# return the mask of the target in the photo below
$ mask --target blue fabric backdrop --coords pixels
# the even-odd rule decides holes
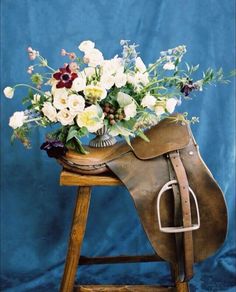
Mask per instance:
[[[118,0],[114,1],[102,0],[50,0],[1,0],[1,48],[2,56],[1,89],[8,85],[28,81],[26,70],[30,63],[25,50],[29,45],[40,50],[54,68],[60,67],[63,61],[59,54],[61,47],[73,51],[82,40],[90,39],[96,42],[98,48],[102,50],[108,59],[119,52],[119,39],[128,39],[139,44],[139,50],[146,63],[154,62],[160,51],[181,44],[186,44],[188,49],[186,61],[195,64],[200,63],[203,70],[210,66],[214,68],[222,66],[226,72],[235,67],[235,18],[235,0],[191,0],[156,0]],[[26,93],[23,89],[18,91],[14,99],[10,101],[1,96],[1,280],[1,291],[9,292],[42,291],[57,291],[63,268],[76,189],[71,187],[58,187],[60,167],[39,150],[39,146],[44,140],[45,130],[36,130],[32,136],[33,144],[31,150],[27,151],[18,142],[11,146],[9,140],[12,130],[7,126],[9,117],[13,112],[21,108],[20,98]],[[234,97],[234,81],[228,86],[210,87],[191,101],[185,103],[180,110],[188,110],[191,115],[199,115],[201,123],[193,127],[193,131],[199,144],[204,159],[225,193],[229,211],[229,230],[226,242],[216,255],[195,266],[195,276],[191,283],[192,291],[235,291],[235,199],[234,142],[235,128]],[[152,249],[143,232],[129,194],[121,186],[112,190],[108,188],[95,188],[92,198],[91,210],[82,253],[89,256],[106,255],[151,253]],[[79,268],[79,276],[80,283],[143,283],[170,282],[167,266],[163,263],[90,266]]]

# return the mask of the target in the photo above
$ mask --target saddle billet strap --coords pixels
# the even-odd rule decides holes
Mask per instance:
[[[182,215],[183,221],[183,228],[192,227],[191,211],[190,200],[189,190],[189,186],[187,177],[184,166],[182,162],[178,151],[173,151],[168,154],[169,157],[176,175],[177,181],[178,181],[181,198]],[[193,265],[194,261],[193,244],[192,231],[188,231],[183,234],[184,248],[184,252],[185,274],[185,280],[190,280],[193,276]]]
[[[176,275],[178,282],[183,282],[185,278],[184,263],[183,242],[183,234],[181,233],[175,233],[176,256],[177,258],[177,267],[178,267]],[[182,225],[182,218],[181,201],[179,189],[177,185],[173,183],[172,188],[174,200],[174,224],[176,227]],[[170,181],[176,180],[175,172],[174,171],[169,158],[167,155],[167,161],[169,173],[169,177]]]

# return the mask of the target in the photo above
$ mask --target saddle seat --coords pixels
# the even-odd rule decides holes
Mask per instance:
[[[58,161],[64,168],[70,171],[82,174],[98,174],[110,172],[109,168],[107,166],[108,162],[115,160],[129,152],[133,152],[138,159],[145,160],[151,159],[172,151],[181,149],[187,146],[190,140],[190,135],[187,123],[177,123],[168,118],[163,120],[158,124],[145,132],[145,135],[149,138],[150,142],[147,142],[138,137],[134,138],[131,142],[132,148],[125,142],[119,142],[113,146],[102,148],[94,148],[87,146],[83,146],[89,154],[85,155],[69,150],[65,156],[61,157]]]

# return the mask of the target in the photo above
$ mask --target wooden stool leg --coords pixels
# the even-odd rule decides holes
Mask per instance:
[[[86,227],[87,218],[88,214],[90,200],[91,192],[91,187],[80,187],[78,191],[74,213],[69,242],[67,254],[63,276],[60,289],[60,292],[72,292],[73,290],[76,273],[78,266],[80,254],[80,251],[82,244]]]
[[[171,271],[172,279],[175,284],[176,290],[176,292],[188,292],[190,291],[189,288],[188,282],[180,282],[177,280],[178,272],[178,265],[170,265]]]

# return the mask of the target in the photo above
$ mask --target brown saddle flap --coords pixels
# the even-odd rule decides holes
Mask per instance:
[[[138,137],[134,139],[131,143],[135,154],[138,158],[142,160],[151,159],[172,151],[182,149],[189,144],[190,136],[188,127],[187,123],[176,122],[171,119],[166,118],[154,127],[144,133],[149,138],[150,142],[148,143],[142,139]]]
[[[125,142],[120,142],[111,147],[99,148],[94,148],[87,146],[84,147],[89,153],[86,155],[77,153],[73,151],[69,151],[66,155],[57,161],[65,168],[75,172],[86,174],[96,174],[109,171],[106,165],[106,163],[117,159],[127,153],[133,151],[136,157],[142,160],[151,159],[171,151],[182,149],[189,144],[190,138],[189,130],[187,124],[178,123],[173,121],[172,119],[166,118],[158,124],[145,132],[146,136],[150,139],[149,143],[138,137],[134,138],[131,142],[133,149]]]

